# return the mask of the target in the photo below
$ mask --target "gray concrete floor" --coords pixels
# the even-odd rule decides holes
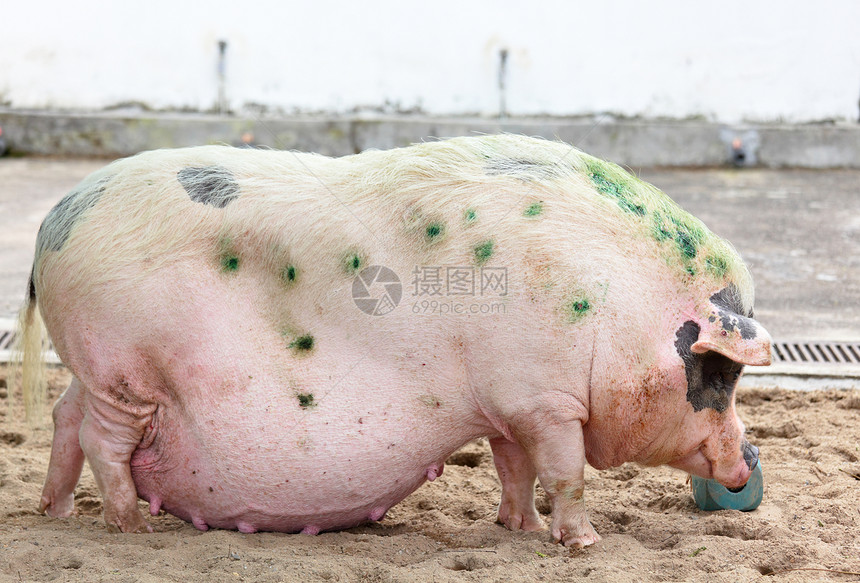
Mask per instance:
[[[703,220],[713,231],[731,241],[749,264],[755,278],[757,294],[756,314],[776,339],[860,340],[860,170],[784,170],[664,169],[641,171],[641,177],[662,189],[685,208]],[[36,234],[41,220],[52,206],[81,179],[107,162],[98,160],[80,160],[27,158],[19,159],[1,158],[0,163],[0,318],[13,318],[24,296]]]

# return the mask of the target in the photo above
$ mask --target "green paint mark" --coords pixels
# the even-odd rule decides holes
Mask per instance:
[[[578,323],[594,311],[596,303],[593,294],[580,288],[575,290],[570,294],[562,305],[560,309],[567,323]]]
[[[283,270],[281,274],[282,279],[284,282],[291,283],[295,281],[297,276],[297,272],[295,266],[291,265],[287,265]]]
[[[622,188],[618,183],[608,180],[602,173],[602,169],[597,165],[589,165],[589,177],[600,192],[607,195],[616,196],[620,196],[622,192]]]
[[[646,213],[646,208],[641,205],[635,204],[626,199],[619,199],[618,202],[619,206],[626,211],[643,217]]]
[[[681,253],[685,258],[690,259],[695,258],[697,254],[697,249],[691,234],[688,232],[679,228],[675,238],[676,243]]]
[[[484,263],[492,256],[494,248],[494,243],[492,239],[486,241],[474,247],[474,251],[476,258],[478,264],[480,265]]]
[[[687,259],[691,259],[695,258],[698,252],[698,248],[706,238],[706,234],[702,228],[694,223],[687,217],[680,217],[672,216],[670,219],[674,227],[674,236],[675,242],[683,258]]]
[[[526,208],[523,214],[527,217],[532,217],[540,215],[543,211],[543,201],[539,201],[533,203]]]
[[[718,278],[724,278],[729,268],[728,259],[720,254],[712,253],[706,257],[705,262],[706,270]]]
[[[444,234],[445,230],[445,225],[442,223],[434,222],[427,226],[426,233],[427,239],[432,241],[435,240]]]
[[[663,257],[679,276],[685,278],[697,278],[704,277],[742,282],[749,282],[748,273],[742,262],[731,247],[714,235],[698,220],[676,205],[671,199],[654,187],[640,180],[617,165],[583,155],[583,172],[588,178],[597,193],[616,203],[626,216],[640,219],[644,232],[660,245]]]
[[[474,208],[467,208],[464,213],[464,219],[467,225],[473,223],[477,220],[477,214]]]
[[[673,238],[671,227],[667,223],[667,219],[660,213],[658,212],[653,214],[652,233],[653,237],[659,242],[661,242]]]
[[[357,272],[362,268],[363,262],[362,258],[358,253],[351,252],[345,257],[344,264],[345,271],[350,274],[353,274]]]
[[[221,267],[223,271],[228,272],[233,272],[237,270],[240,262],[238,256],[231,254],[226,254],[221,256]]]
[[[657,242],[672,241],[684,262],[688,263],[697,257],[700,247],[707,241],[709,234],[689,216],[679,209],[675,211],[668,209],[667,214],[655,213],[652,219],[651,234]],[[727,262],[714,255],[713,266],[706,266],[712,274],[722,270],[724,273],[728,266]],[[690,272],[690,266],[687,264],[687,271]]]
[[[586,297],[578,297],[570,302],[568,305],[568,321],[572,323],[578,322],[585,317],[592,308],[591,302]]]
[[[228,236],[223,236],[219,241],[218,261],[222,272],[234,272],[238,270],[240,264],[240,260],[234,249],[232,238]]]
[[[288,348],[294,348],[301,351],[308,351],[312,349],[314,345],[314,340],[313,336],[309,335],[298,336],[294,341],[289,344]]]
[[[629,185],[629,178],[619,169],[612,173],[617,175],[610,178],[611,167],[601,161],[593,160],[587,166],[589,177],[599,192],[615,200],[619,207],[625,211],[643,217],[647,212],[645,206],[631,200],[636,195]]]
[[[314,396],[311,394],[298,394],[297,397],[300,407],[304,409],[311,408],[315,406],[314,400]]]

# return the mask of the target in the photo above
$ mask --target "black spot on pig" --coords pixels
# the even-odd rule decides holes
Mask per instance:
[[[37,258],[45,251],[60,251],[68,239],[72,230],[84,214],[96,205],[104,192],[106,184],[111,178],[107,177],[94,182],[81,184],[61,199],[47,215],[40,228],[37,241]]]
[[[704,354],[693,354],[690,348],[699,337],[700,329],[699,325],[692,321],[686,321],[676,332],[675,348],[684,363],[687,382],[687,399],[697,412],[709,407],[722,414],[729,406],[734,388],[742,370],[743,366],[720,354],[712,351]]]
[[[751,318],[753,317],[752,309],[748,312],[745,310],[741,302],[740,292],[734,284],[729,285],[710,297],[710,301],[719,308],[741,315]]]
[[[752,320],[753,314],[752,310],[746,311],[741,303],[739,291],[735,285],[731,284],[710,297],[710,301],[717,309],[721,324],[724,330],[731,332],[736,330],[740,332],[742,338],[748,340],[756,337],[756,326]]]
[[[192,201],[223,209],[239,196],[239,188],[232,174],[226,169],[220,166],[207,166],[203,167],[185,167],[177,173],[177,179],[183,187]]]

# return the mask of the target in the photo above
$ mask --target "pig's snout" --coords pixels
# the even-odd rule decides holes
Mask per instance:
[[[750,471],[753,470],[758,462],[759,454],[759,448],[751,444],[746,440],[744,440],[741,446],[743,457]]]
[[[716,468],[724,471],[716,471],[713,478],[732,492],[740,491],[748,481],[759,461],[759,448],[751,444],[744,438],[739,448],[742,455],[742,459],[733,456],[733,461],[729,467],[724,467]]]
[[[739,469],[733,481],[723,484],[730,492],[737,493],[743,490],[752,475],[755,468],[758,463],[759,449],[744,439],[741,445],[741,450],[744,460],[743,464],[739,464]]]

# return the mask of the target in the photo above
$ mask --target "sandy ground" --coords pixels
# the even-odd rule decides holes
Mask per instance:
[[[575,551],[550,542],[548,533],[511,532],[493,522],[500,489],[486,441],[469,444],[449,459],[442,477],[423,487],[391,510],[380,523],[316,536],[220,531],[202,532],[165,513],[152,520],[156,533],[143,535],[109,534],[101,519],[102,503],[91,474],[86,467],[75,498],[79,515],[62,520],[41,516],[36,509],[50,453],[51,427],[31,429],[23,421],[19,398],[6,385],[6,369],[0,370],[0,581],[181,581],[187,583],[207,581],[615,581],[860,581],[860,391],[791,392],[776,388],[739,390],[739,411],[747,426],[750,440],[760,446],[766,493],[760,508],[747,514],[736,511],[701,512],[695,507],[685,474],[666,468],[641,468],[631,464],[600,472],[587,469],[589,517],[604,540],[589,549]],[[54,399],[68,382],[68,372],[60,367],[51,371],[51,394]],[[548,505],[539,491],[539,509],[547,519]]]

